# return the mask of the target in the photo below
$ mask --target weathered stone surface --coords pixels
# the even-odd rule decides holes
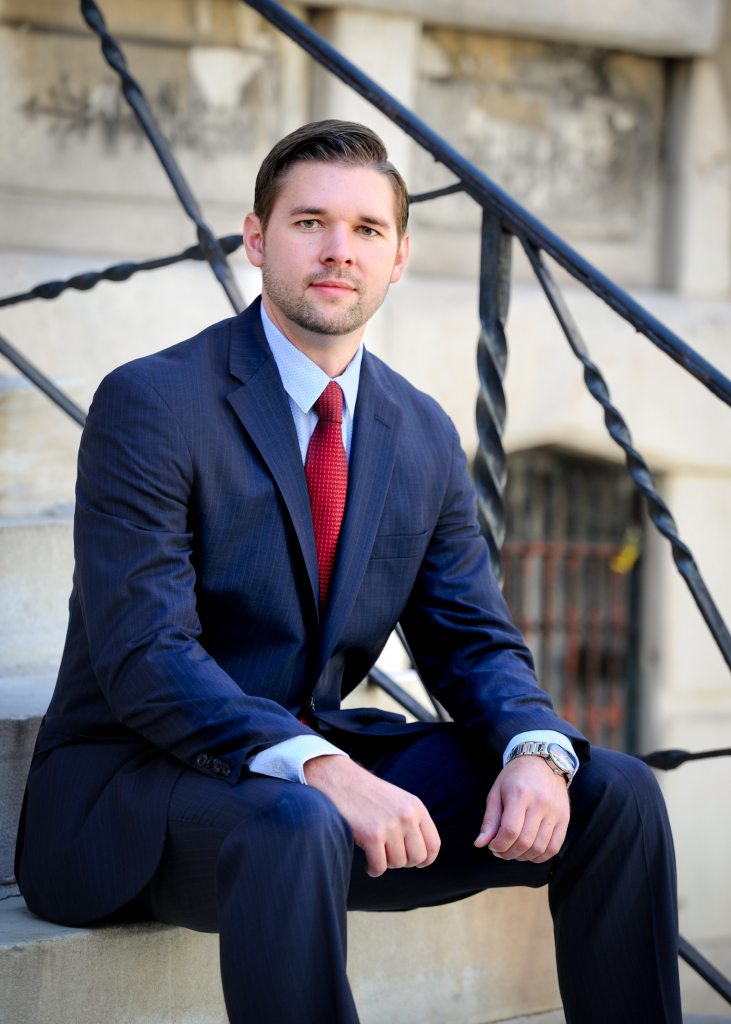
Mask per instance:
[[[55,677],[54,666],[50,665],[44,669],[13,676],[0,674],[0,886],[6,884],[13,875],[14,849],[21,804],[28,770],[41,718],[48,706]]]
[[[521,3],[507,3],[503,0],[392,0],[320,0],[318,7],[364,10],[395,14],[410,14],[428,24],[444,24],[520,36],[601,46],[606,48],[674,56],[687,56],[708,53],[717,44],[724,0],[647,0],[639,4],[634,0],[608,0],[602,4],[588,3],[583,0],[525,0]]]
[[[72,526],[70,518],[49,518],[14,521],[0,521],[0,617],[3,623],[3,640],[0,669],[3,674],[14,673],[18,666],[38,665],[52,666],[47,674],[54,674],[63,648],[68,612],[68,598],[71,591],[73,567]]]
[[[164,40],[177,43],[229,44],[235,38],[251,42],[264,31],[264,21],[251,10],[246,10],[243,19],[239,9],[245,5],[234,0],[194,0],[190,3],[172,3],[167,0],[101,0],[99,6],[110,31],[121,39],[132,36],[138,39]],[[91,33],[80,13],[78,4],[58,3],[54,0],[0,0],[0,21],[32,28],[63,30],[85,35]]]
[[[349,915],[349,975],[364,1024],[382,1024],[386,1019],[404,1024],[438,1024],[442,1022],[476,1024],[555,1008],[561,1004],[556,981],[551,923],[545,890],[514,889],[489,891],[461,903],[404,914],[373,914],[353,913]]]
[[[655,234],[663,99],[663,67],[659,61],[635,56],[438,29],[424,30],[417,109],[453,146],[538,217],[574,243],[600,238],[622,251],[624,260],[638,246],[645,256]],[[475,231],[479,224],[479,208],[464,196],[454,196],[415,208],[415,222],[456,232]],[[423,192],[447,183],[449,175],[422,152],[415,159],[414,189]],[[652,258],[645,270],[645,283],[653,280]]]
[[[363,1024],[384,1024],[384,1020],[408,1024],[482,1024],[559,1005],[545,891],[497,890],[448,907],[426,909],[407,914],[349,914],[349,974]],[[217,938],[155,924],[72,930],[33,919],[19,898],[0,903],[0,1024],[97,1024],[102,1019],[124,1024],[225,1024],[220,988]]]
[[[129,238],[137,251],[160,253],[166,226],[175,220],[191,244],[195,230],[176,200],[173,190],[122,94],[117,76],[103,61],[96,37],[36,30],[28,33],[9,26],[0,27],[0,132],[9,141],[0,154],[0,245],[120,252]],[[215,228],[235,232],[250,201],[256,171],[263,156],[277,138],[306,119],[304,91],[293,88],[293,77],[301,78],[303,56],[270,29],[262,29],[244,46],[234,34],[229,45],[124,44],[130,68],[144,89],[154,113],[206,215],[209,200]],[[113,228],[113,216],[124,222],[119,235]]]
[[[94,930],[65,928],[32,918],[19,897],[0,903],[0,984],[3,994],[0,1010],[0,1024],[97,1024],[102,1020],[131,1024],[226,1024],[218,965],[218,941],[215,935],[196,935],[162,925],[132,925]]]
[[[663,247],[665,283],[683,293],[702,296],[726,296],[731,288],[731,122],[729,118],[729,93],[725,93],[720,65],[709,59],[679,65],[673,70],[668,132],[668,152],[669,174],[665,221],[667,232]]]

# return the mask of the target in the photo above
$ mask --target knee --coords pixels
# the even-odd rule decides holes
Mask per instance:
[[[303,844],[323,843],[327,845],[352,847],[352,834],[349,826],[330,799],[318,790],[308,786],[292,784],[283,793],[270,812],[267,827],[273,829],[280,835]]]
[[[301,864],[306,860],[321,859],[330,864],[340,859],[349,862],[352,857],[353,841],[350,828],[333,803],[316,789],[292,783],[285,786],[277,798],[264,806],[229,834],[222,850],[223,860],[240,864],[258,862],[272,871],[276,864],[286,862],[288,858],[294,858]]]
[[[619,752],[602,750],[598,752],[606,765],[606,769],[610,774],[611,784],[615,786],[622,795],[627,796],[631,795],[642,804],[662,802],[662,798],[658,784],[653,771],[642,761],[637,757]]]
[[[640,820],[646,824],[656,821],[666,822],[666,812],[663,798],[657,781],[651,769],[636,757],[618,752],[595,748],[589,765],[579,771],[576,780],[580,788],[585,782],[590,795],[590,802],[600,805],[617,820],[626,819]]]

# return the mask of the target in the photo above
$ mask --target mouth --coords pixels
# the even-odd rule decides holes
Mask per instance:
[[[322,294],[335,295],[340,295],[358,291],[354,284],[342,279],[329,279],[317,279],[311,282],[309,286]]]

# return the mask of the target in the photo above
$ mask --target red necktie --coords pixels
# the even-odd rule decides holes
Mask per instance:
[[[310,441],[305,462],[305,473],[310,499],[320,578],[320,602],[324,605],[332,577],[338,540],[346,502],[348,470],[347,458],[342,438],[342,409],[343,395],[339,385],[332,380],[314,405],[318,420]]]

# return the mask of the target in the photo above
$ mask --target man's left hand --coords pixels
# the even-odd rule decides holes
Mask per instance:
[[[475,846],[480,847],[488,846],[494,855],[502,859],[543,863],[558,853],[565,838],[570,816],[570,806],[566,781],[552,770],[542,757],[526,755],[515,758],[502,769],[488,795],[485,814]]]

